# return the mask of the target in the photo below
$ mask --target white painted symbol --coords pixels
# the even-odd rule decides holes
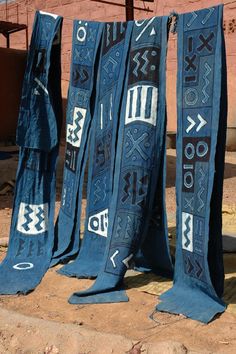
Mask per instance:
[[[58,15],[46,12],[42,11],[38,11],[41,13],[39,14],[46,15],[53,17],[55,19],[57,19]]]
[[[112,98],[112,94],[111,92],[110,99],[110,120],[112,120],[112,112],[113,102]]]
[[[145,21],[146,20],[136,20],[135,23],[137,27],[139,27],[143,25]]]
[[[42,89],[46,94],[47,96],[48,94],[48,90],[47,89],[38,78],[34,78],[34,80],[38,85],[38,86],[42,88]],[[37,88],[36,90],[38,91]],[[39,92],[38,93],[39,95]]]
[[[107,237],[108,223],[108,209],[106,209],[96,214],[89,217],[88,224],[88,230],[101,236],[106,237]]]
[[[204,98],[202,99],[202,103],[207,103],[210,97],[206,90],[210,83],[209,79],[208,78],[208,77],[210,74],[212,70],[208,63],[206,62],[204,66],[206,70],[203,76],[203,78],[205,82],[205,83],[202,89],[202,94],[203,92]]]
[[[82,134],[86,115],[86,109],[78,107],[74,107],[73,115],[73,119],[72,124],[67,123],[67,132],[66,141],[68,142],[72,145],[76,147],[80,147]]]
[[[205,156],[208,152],[209,148],[208,149],[208,144],[204,141],[199,141],[197,144],[196,150],[197,156],[201,158]]]
[[[151,24],[155,19],[155,17],[154,17],[150,19],[144,27],[136,38],[136,42],[138,41],[146,30]],[[144,22],[144,20],[141,24],[136,21],[135,20],[135,24],[138,26],[141,26]]]
[[[207,10],[209,11],[208,12],[204,19],[201,21],[203,25],[206,24],[206,23],[209,19],[215,10],[215,8],[211,8]]]
[[[110,259],[112,263],[114,268],[116,268],[116,264],[114,260],[114,259],[119,253],[119,252],[117,249],[112,256],[111,255]]]
[[[199,132],[207,123],[207,121],[199,114],[198,113],[197,117],[199,121],[199,123],[196,129],[196,132]],[[186,133],[189,133],[194,127],[197,123],[192,117],[191,119],[191,115],[190,117],[188,114],[187,119],[190,124],[186,130]]]
[[[32,235],[36,235],[47,231],[48,229],[48,203],[36,205],[31,204],[27,204],[22,202],[20,204],[17,223],[17,231],[18,231],[25,234]]]
[[[35,266],[31,263],[29,262],[20,262],[22,263],[18,263],[12,267],[15,269],[18,270],[26,270],[31,269]]]
[[[188,27],[192,27],[191,26],[198,16],[196,13],[196,12],[193,11],[191,14],[192,16],[187,24]]]
[[[154,27],[153,27],[150,33],[150,36],[155,35],[156,35],[156,32]]]
[[[123,260],[122,261],[124,265],[128,268],[129,268],[129,261],[132,259],[133,255],[134,254],[130,254],[128,257]]]
[[[158,94],[158,90],[156,87],[147,85],[139,85],[134,87],[133,87],[128,90],[127,99],[126,112],[125,121],[125,125],[136,121],[141,121],[149,123],[156,126],[157,112]]]
[[[194,106],[197,103],[198,99],[198,93],[196,89],[194,88],[188,88],[185,92],[184,96],[185,102],[186,104],[190,106]]]
[[[79,42],[85,42],[87,34],[86,27],[87,27],[87,23],[85,23],[85,26],[80,26],[77,31],[77,38]],[[81,22],[82,21],[78,22],[81,23]]]
[[[185,172],[184,177],[184,186],[189,189],[193,187],[194,182],[193,175],[191,171],[187,171],[189,172]]]
[[[193,252],[193,215],[188,213],[182,212],[182,249],[189,250],[187,251]]]
[[[185,147],[184,151],[186,158],[190,160],[193,159],[193,158],[195,154],[195,148],[193,144],[192,143],[188,143]]]
[[[34,90],[34,95],[40,95],[39,91],[38,91],[36,87]]]
[[[103,128],[103,105],[101,102],[100,108],[101,106],[100,120],[101,131]]]

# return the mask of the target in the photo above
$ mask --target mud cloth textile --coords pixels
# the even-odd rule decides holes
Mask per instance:
[[[128,53],[133,22],[116,22],[112,23],[105,23],[103,32],[97,77],[96,101],[92,127],[88,170],[87,203],[85,230],[82,245],[79,253],[75,261],[68,264],[58,271],[59,273],[80,278],[86,277],[87,278],[96,277],[101,267],[105,249],[107,237],[107,231],[109,223],[110,205],[112,193],[118,122],[120,110],[120,103],[123,91],[125,78],[127,57]]]
[[[224,43],[222,27],[222,20],[223,6],[218,6],[178,16],[178,81],[177,85],[178,99],[177,174],[177,243],[174,282],[173,288],[160,296],[161,303],[157,305],[157,310],[180,314],[207,323],[217,314],[225,311],[225,306],[222,300],[224,275],[222,247],[221,220],[222,186],[223,181],[226,115],[227,105]]]
[[[96,67],[98,60],[97,56],[99,51],[102,32],[104,24],[102,23],[77,20],[73,24],[73,35],[71,65],[70,83],[68,93],[67,117],[66,128],[66,147],[61,205],[55,229],[55,240],[53,256],[51,263],[53,265],[65,261],[78,253],[80,245],[79,243],[80,231],[80,218],[84,176],[85,168],[87,160],[89,137],[90,133],[96,94],[96,79],[97,69]]]
[[[156,17],[148,20],[134,22],[129,55],[123,102],[121,110],[115,168],[114,187],[110,209],[107,242],[102,266],[95,283],[91,288],[83,292],[75,293],[70,297],[69,302],[74,304],[79,303],[91,303],[128,301],[128,299],[121,285],[125,273],[146,235],[153,213],[153,205],[155,205],[155,194],[163,151],[165,126],[166,122],[165,115],[165,68],[167,36],[167,17],[160,18]],[[162,248],[162,252],[167,252],[166,258],[170,257],[167,246]],[[170,259],[167,263],[168,272],[171,268]]]
[[[55,170],[58,153],[61,119],[62,121],[61,96],[60,45],[62,18],[58,16],[41,12],[36,12],[26,70],[24,78],[17,132],[17,143],[20,147],[19,161],[16,179],[16,183],[8,252],[0,267],[0,294],[6,294],[27,293],[37,286],[49,266],[52,252],[54,233],[55,180]]]

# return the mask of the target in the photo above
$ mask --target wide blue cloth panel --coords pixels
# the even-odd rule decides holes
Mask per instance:
[[[24,78],[17,133],[17,142],[20,147],[18,170],[17,171],[15,193],[8,251],[6,257],[0,266],[0,294],[6,294],[27,293],[36,287],[49,267],[52,253],[54,234],[54,211],[56,190],[55,185],[55,171],[58,152],[59,140],[62,117],[60,52],[62,17],[42,12],[36,12],[26,70]]]
[[[115,168],[114,186],[109,215],[108,235],[102,268],[99,273],[94,285],[86,291],[75,293],[70,297],[69,302],[74,304],[83,303],[116,302],[129,300],[122,288],[122,281],[124,276],[147,233],[153,214],[153,206],[156,205],[155,199],[160,167],[165,144],[164,137],[166,121],[165,106],[165,68],[167,37],[167,17],[155,17],[148,20],[134,21],[129,55],[128,66],[122,106],[121,110]],[[170,259],[167,266],[171,268]],[[167,255],[168,259],[169,254],[166,248]]]
[[[180,314],[207,323],[217,314],[225,311],[225,305],[222,300],[224,277],[221,227],[221,213],[226,121],[227,110],[225,61],[224,42],[222,26],[222,20],[223,6],[219,6],[180,15],[178,21],[178,123],[177,146],[177,178],[176,182],[177,194],[177,241],[174,283],[172,288],[161,296],[161,303],[157,305],[157,310]]]
[[[51,266],[66,260],[78,253],[79,249],[80,221],[82,194],[82,188],[83,184],[85,167],[87,158],[86,150],[88,146],[90,128],[93,114],[94,104],[94,75],[96,72],[96,67],[97,55],[100,43],[103,27],[102,23],[75,20],[73,26],[73,36],[71,66],[70,83],[68,93],[66,133],[66,147],[64,173],[60,212],[56,223],[55,232],[55,242],[52,262]]]
[[[129,47],[132,27],[134,23],[104,23],[104,28],[99,65],[97,90],[96,91],[97,96],[95,112],[93,119],[89,159],[87,195],[87,207],[86,214],[85,231],[81,248],[76,260],[60,269],[59,273],[80,278],[85,277],[96,277],[101,267],[105,249],[109,219],[109,212],[112,193],[116,144],[117,140],[117,131],[121,97],[123,90],[126,68],[127,55]]]

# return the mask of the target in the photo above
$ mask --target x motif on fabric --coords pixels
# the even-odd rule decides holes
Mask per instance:
[[[194,62],[196,58],[196,55],[193,55],[191,58],[188,56],[185,57],[185,60],[188,65],[187,65],[185,69],[187,70],[185,71],[189,71],[190,69],[194,69],[192,70],[196,71],[196,64],[195,66]]]
[[[86,52],[85,54],[85,50],[78,50],[76,47],[75,50],[75,60],[83,61],[84,60],[86,61],[87,60],[91,62],[92,61],[91,52],[92,54],[92,49],[86,48]]]
[[[199,36],[199,40],[200,39],[202,43],[197,49],[198,51],[202,51],[206,46],[206,49],[211,52],[213,48],[212,47],[209,43],[214,37],[214,33],[212,31],[209,36],[205,38],[202,34]]]
[[[133,144],[131,148],[127,153],[126,156],[127,158],[131,156],[136,150],[144,160],[147,160],[148,158],[147,154],[145,152],[142,148],[140,144],[142,142],[146,140],[149,136],[149,134],[147,133],[143,133],[140,137],[135,140],[130,130],[129,130],[127,134],[132,144]]]

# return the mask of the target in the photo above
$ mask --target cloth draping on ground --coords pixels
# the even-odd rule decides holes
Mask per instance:
[[[6,294],[27,293],[36,287],[49,267],[52,253],[54,233],[55,181],[55,168],[57,159],[62,116],[61,101],[61,81],[60,50],[62,17],[42,12],[36,12],[26,70],[24,78],[17,132],[17,143],[20,147],[18,170],[17,171],[13,211],[8,252],[0,267],[0,294]]]
[[[177,201],[177,238],[174,286],[160,297],[161,303],[157,305],[157,310],[186,315],[188,317],[207,323],[217,314],[225,311],[225,305],[222,300],[224,279],[221,225],[222,189],[223,181],[226,119],[227,111],[225,54],[222,21],[223,6],[217,6],[211,8],[180,15],[178,19],[178,77],[177,90],[178,94],[177,173],[176,185]]]
[[[125,80],[122,96],[122,102],[116,101],[115,105],[120,105],[119,125],[115,155],[111,149],[112,160],[115,159],[115,168],[112,195],[109,209],[107,239],[102,265],[95,283],[92,287],[86,291],[73,294],[69,300],[70,303],[91,303],[127,301],[127,296],[122,290],[122,280],[127,269],[136,257],[137,268],[159,271],[164,274],[170,275],[172,271],[172,265],[169,253],[164,201],[165,157],[164,159],[165,145],[166,113],[165,108],[165,71],[168,17],[156,17],[151,19],[132,23],[133,27],[128,56]],[[112,36],[108,31],[110,24],[106,24],[107,31],[106,36]],[[93,262],[92,253],[90,257],[86,262]],[[99,119],[104,119],[100,109]],[[105,62],[110,60],[108,55]],[[107,66],[110,72],[112,67]],[[114,43],[114,49],[118,45]]]

